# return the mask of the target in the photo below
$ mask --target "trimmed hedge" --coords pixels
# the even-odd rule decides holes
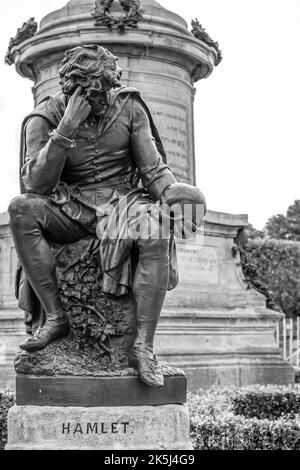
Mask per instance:
[[[7,393],[0,393],[0,450],[4,450],[4,448],[7,442],[7,415],[10,407],[14,405],[14,398],[13,394]]]
[[[297,450],[300,437],[299,427],[294,420],[286,420],[282,418],[274,421],[266,420],[260,420],[255,418],[247,419],[229,414],[225,414],[217,419],[210,417],[200,420],[194,421],[192,425],[191,436],[195,450]]]
[[[236,390],[232,398],[232,402],[233,410],[236,415],[241,415],[246,418],[255,418],[273,420],[287,415],[290,419],[294,419],[297,414],[300,414],[300,395],[298,387],[288,386],[290,387],[269,385],[267,386],[255,386],[248,389],[242,389]]]
[[[298,449],[300,442],[300,416],[295,413],[299,404],[300,391],[298,387],[252,386],[253,387],[219,389],[215,388],[205,391],[201,390],[195,395],[189,395],[188,400],[191,418],[191,436],[195,450],[291,450]],[[277,407],[280,407],[280,418],[271,419],[271,417],[278,416]],[[268,416],[269,418],[259,419]]]
[[[257,239],[249,241],[246,252],[247,256],[247,262],[256,266],[256,271],[259,281],[271,292],[273,303],[289,317],[300,316],[300,243],[298,242],[270,239],[266,238],[261,240]]]

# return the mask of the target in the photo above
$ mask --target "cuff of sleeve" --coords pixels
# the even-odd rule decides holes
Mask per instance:
[[[49,132],[50,139],[53,141],[59,146],[63,148],[68,149],[76,147],[76,143],[75,140],[70,140],[72,139],[67,138],[61,134],[55,129]]]
[[[164,192],[167,188],[168,187],[177,182],[177,181],[174,176],[170,170],[166,169],[157,179],[148,186],[148,190],[152,193],[156,200],[159,200]]]

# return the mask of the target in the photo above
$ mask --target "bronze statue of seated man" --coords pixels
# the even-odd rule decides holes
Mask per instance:
[[[177,274],[174,264],[174,238],[171,229],[161,237],[161,219],[151,215],[151,208],[159,209],[161,204],[189,202],[206,205],[203,196],[197,188],[178,183],[167,165],[165,152],[148,108],[136,89],[120,86],[121,71],[114,55],[98,45],[86,45],[66,51],[60,71],[60,83],[62,91],[43,100],[24,121],[23,126],[21,182],[23,187],[22,195],[15,198],[9,205],[10,224],[21,266],[45,313],[45,323],[20,345],[21,349],[31,352],[41,350],[56,339],[66,336],[69,330],[68,321],[59,298],[55,259],[50,248],[51,243],[73,243],[95,233],[101,238],[100,249],[103,277],[102,292],[107,295],[122,296],[131,288],[136,304],[137,335],[129,357],[129,364],[138,369],[141,380],[151,386],[160,387],[164,384],[163,374],[153,352],[154,335],[167,290],[176,286]],[[120,232],[111,237],[112,215],[123,223],[121,231],[128,220],[128,213],[120,210],[125,199],[127,209],[144,215],[135,219],[131,217],[131,228],[125,238]],[[133,277],[130,259],[132,249],[138,250],[138,260]],[[147,231],[151,221],[151,237]],[[132,235],[136,228],[140,236]]]

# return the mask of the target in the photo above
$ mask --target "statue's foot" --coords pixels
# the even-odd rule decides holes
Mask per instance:
[[[128,356],[128,360],[129,366],[136,368],[139,372],[140,379],[145,383],[150,386],[155,388],[159,388],[163,387],[164,383],[164,377],[160,366],[155,356],[152,352],[147,349],[141,349],[133,348]]]
[[[44,349],[44,348],[57,339],[67,336],[69,332],[69,323],[67,319],[61,320],[60,321],[56,319],[55,320],[51,319],[52,320],[47,320],[43,327],[39,327],[35,334],[22,342],[19,347],[23,350],[30,352],[33,352]]]

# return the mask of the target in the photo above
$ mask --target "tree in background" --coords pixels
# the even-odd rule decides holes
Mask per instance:
[[[287,210],[286,215],[280,214],[271,217],[262,231],[256,229],[250,224],[246,231],[247,240],[240,235],[236,240],[240,252],[241,262],[246,281],[249,286],[264,294],[268,308],[283,311],[288,317],[300,316],[300,200],[296,200]]]
[[[267,236],[273,239],[287,240],[294,241],[300,241],[300,200],[296,200],[288,209],[286,215],[280,214],[274,216],[269,219],[266,225],[265,230]]]
[[[250,223],[246,230],[246,234],[248,239],[250,240],[261,239],[265,238],[266,235],[265,230],[258,230],[252,226]]]
[[[295,241],[287,240],[278,240],[267,238],[261,239],[249,240],[246,252],[246,259],[243,264],[243,269],[246,279],[250,285],[266,296],[267,307],[283,311],[289,317],[300,316],[300,243]]]
[[[293,205],[291,205],[288,209],[286,218],[289,231],[289,239],[292,240],[296,241],[300,241],[300,200],[296,200]]]

